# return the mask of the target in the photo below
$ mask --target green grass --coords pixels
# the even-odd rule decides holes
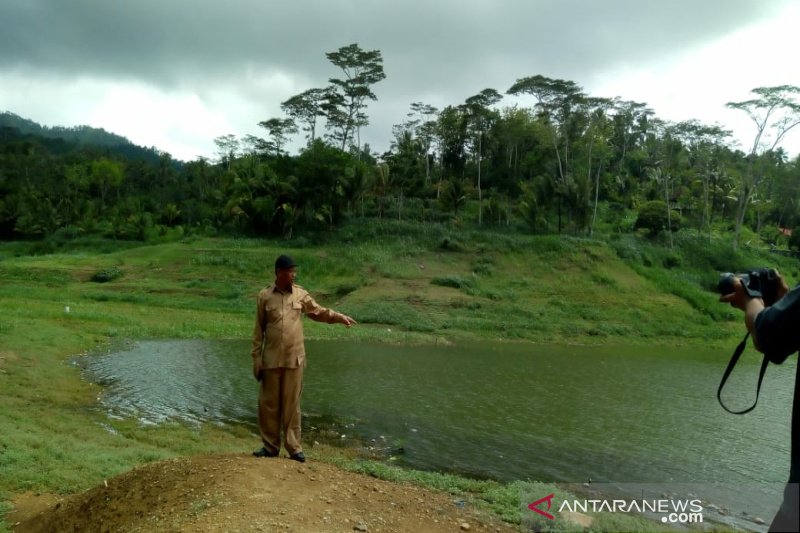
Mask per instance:
[[[574,531],[576,526],[565,521],[558,515],[553,522],[539,517],[527,510],[526,505],[552,492],[556,497],[556,501],[579,500],[583,498],[564,490],[555,484],[527,481],[504,483],[488,480],[473,479],[451,474],[400,468],[383,462],[353,458],[346,455],[336,453],[327,456],[326,461],[344,469],[395,483],[410,484],[448,493],[481,509],[490,511],[507,522],[521,525],[524,531]],[[640,516],[604,512],[588,513],[594,519],[593,530],[602,531],[664,531],[663,524]]]
[[[132,420],[110,420],[96,408],[97,386],[82,381],[77,369],[66,365],[67,357],[105,346],[115,339],[148,338],[247,338],[251,331],[256,293],[273,280],[273,259],[281,253],[290,253],[300,266],[298,279],[322,304],[352,315],[361,324],[351,330],[306,322],[306,337],[320,339],[344,338],[406,344],[434,343],[444,340],[513,339],[542,343],[704,345],[734,346],[742,332],[741,316],[718,302],[713,290],[719,271],[762,265],[776,266],[793,281],[800,277],[798,260],[751,249],[732,251],[723,237],[711,239],[689,233],[678,234],[674,250],[631,234],[606,240],[469,231],[455,232],[446,226],[385,222],[346,226],[335,233],[297,238],[291,241],[195,237],[150,245],[92,240],[54,243],[0,243],[0,450],[0,517],[12,495],[26,490],[72,494],[142,463],[183,455],[249,449],[255,438],[242,428],[169,426],[143,427]],[[520,499],[509,495],[519,488],[413,473],[414,482],[441,489],[441,484],[484,495],[485,503],[506,516]],[[402,471],[377,463],[366,466],[374,476],[406,476]],[[113,273],[103,284],[90,281],[97,272]]]

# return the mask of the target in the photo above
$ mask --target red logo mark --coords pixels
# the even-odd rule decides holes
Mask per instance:
[[[547,503],[547,508],[549,511],[552,505],[552,500],[554,497],[554,493],[551,494],[532,503],[528,505],[529,509],[544,516],[549,519],[554,520],[555,517],[551,514],[540,509],[536,506],[546,501]]]

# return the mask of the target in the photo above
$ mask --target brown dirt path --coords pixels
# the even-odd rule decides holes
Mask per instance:
[[[65,497],[22,495],[15,500],[15,508],[6,519],[17,533],[38,532],[284,532],[402,532],[519,531],[518,527],[501,521],[495,516],[459,502],[457,497],[408,485],[387,482],[310,460],[302,465],[286,458],[260,459],[245,455],[219,455],[184,458],[146,465],[125,473],[83,493]]]

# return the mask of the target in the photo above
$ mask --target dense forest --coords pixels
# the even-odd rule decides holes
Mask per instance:
[[[265,137],[224,135],[214,140],[219,149],[217,160],[175,161],[169,154],[131,144],[127,139],[92,128],[45,128],[9,113],[0,116],[0,239],[92,235],[139,240],[168,231],[291,236],[304,229],[331,228],[350,218],[387,218],[491,227],[504,226],[534,233],[565,233],[574,235],[641,230],[656,236],[688,227],[702,232],[730,231],[734,246],[754,233],[770,244],[792,244],[783,235],[800,224],[800,157],[790,159],[780,144],[800,121],[799,87],[787,86],[754,88],[751,100],[727,103],[753,120],[753,143],[743,150],[733,146],[730,131],[693,121],[674,123],[659,119],[645,103],[589,96],[577,83],[538,75],[521,78],[504,92],[531,102],[530,107],[502,104],[503,94],[489,87],[461,102],[439,109],[421,102],[411,103],[408,114],[393,129],[394,140],[386,153],[376,153],[359,139],[361,130],[369,124],[368,103],[377,99],[372,87],[385,78],[381,53],[353,44],[325,54],[340,75],[321,88],[311,88],[282,102],[285,115],[260,121]],[[294,156],[284,150],[292,135],[304,135],[304,147]]]

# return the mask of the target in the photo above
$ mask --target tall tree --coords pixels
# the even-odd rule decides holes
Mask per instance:
[[[596,220],[599,197],[601,173],[610,155],[609,143],[610,137],[610,124],[608,112],[613,107],[613,101],[605,98],[586,98],[586,112],[588,116],[588,125],[585,133],[588,138],[588,151],[586,159],[587,174],[586,178],[587,184],[591,184],[592,180],[593,163],[597,162],[594,181],[594,204],[591,222],[589,229],[589,236],[592,237]]]
[[[258,125],[266,129],[271,139],[269,143],[275,151],[275,155],[279,157],[281,154],[281,149],[288,140],[288,135],[297,132],[297,128],[294,122],[291,118],[271,118],[271,119],[259,122]]]
[[[297,123],[301,124],[302,129],[307,132],[307,145],[313,144],[315,137],[317,119],[325,116],[325,112],[322,106],[325,100],[325,89],[313,88],[305,91],[288,99],[281,104],[282,110]]]
[[[735,224],[734,247],[738,246],[741,229],[751,197],[758,187],[762,177],[756,170],[755,163],[759,155],[775,150],[788,132],[800,123],[800,104],[797,100],[800,87],[788,85],[767,87],[759,87],[750,91],[757,96],[749,100],[726,103],[727,107],[745,112],[756,126],[756,132],[747,157],[748,165],[740,187]]]
[[[465,147],[467,136],[465,113],[461,107],[447,106],[439,113],[437,124],[437,142],[440,155],[440,170],[439,183],[437,187],[437,199],[441,193],[442,181],[451,177],[463,178],[465,162]]]
[[[218,154],[220,157],[220,162],[224,164],[230,170],[232,162],[234,161],[239,150],[240,146],[239,140],[232,134],[225,134],[214,139],[214,142],[218,149]]]
[[[479,207],[479,214],[478,218],[479,226],[482,225],[483,205],[481,175],[483,144],[485,133],[499,117],[498,113],[490,108],[503,97],[494,89],[488,88],[468,98],[465,102],[464,107],[468,128],[471,132],[477,160],[477,188]]]
[[[411,110],[410,114],[417,123],[416,128],[416,135],[420,142],[425,157],[426,173],[426,183],[430,182],[431,177],[430,152],[433,141],[436,134],[436,118],[438,111],[437,107],[419,102],[413,102],[410,106]]]
[[[574,187],[574,180],[571,167],[571,141],[569,124],[577,107],[585,97],[580,87],[572,81],[550,78],[539,75],[519,79],[508,89],[507,94],[518,95],[526,94],[533,96],[536,100],[536,110],[544,119],[557,160],[557,171],[555,191],[558,198],[558,231],[561,232],[562,224],[562,200],[569,196],[570,189]]]
[[[674,129],[674,133],[681,141],[687,151],[690,172],[701,185],[702,216],[700,225],[701,229],[707,231],[711,238],[712,198],[712,189],[714,181],[720,171],[718,167],[718,153],[732,133],[717,125],[709,126],[703,124],[696,120],[690,120],[677,123]]]
[[[643,103],[615,99],[613,113],[613,133],[611,139],[614,153],[611,165],[615,169],[614,176],[616,183],[615,192],[623,199],[628,198],[628,205],[632,206],[635,191],[632,190],[636,185],[631,176],[642,158],[642,145],[649,127],[649,121],[655,113]]]
[[[419,139],[413,137],[411,131],[404,129],[397,129],[395,133],[396,137],[391,146],[392,150],[384,156],[389,172],[389,185],[398,193],[398,219],[401,218],[403,199],[407,193],[419,194],[423,180],[423,172],[421,165],[422,146]]]
[[[367,116],[364,112],[366,105],[366,100],[378,100],[371,87],[385,78],[382,55],[379,50],[366,51],[360,48],[358,44],[354,43],[325,54],[329,61],[342,70],[344,78],[330,78],[331,89],[339,98],[334,97],[329,94],[327,99],[329,124],[340,132],[341,150],[345,149],[354,132],[358,135],[357,148],[360,153],[360,128],[368,124]],[[331,113],[331,106],[338,108],[338,113]]]

